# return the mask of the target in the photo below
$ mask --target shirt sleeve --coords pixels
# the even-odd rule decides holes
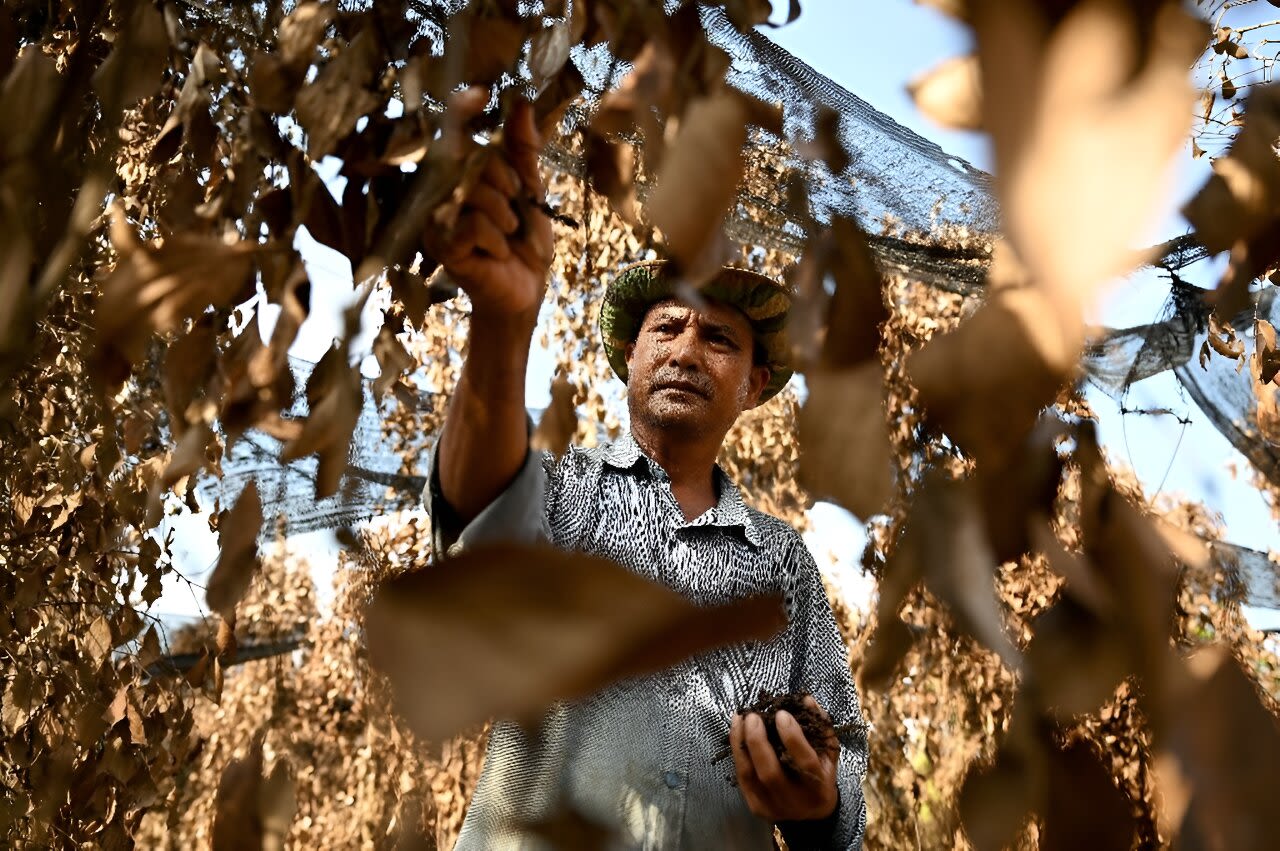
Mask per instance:
[[[790,848],[856,851],[862,849],[866,826],[866,807],[862,786],[867,766],[867,742],[866,729],[848,661],[847,648],[834,616],[816,563],[801,539],[797,536],[793,584],[790,595],[794,634],[797,642],[795,688],[809,691],[828,713],[836,727],[841,746],[837,766],[838,806],[831,818],[815,822],[796,822],[779,825]]]
[[[504,543],[533,544],[550,540],[550,532],[546,516],[547,454],[530,449],[520,470],[505,490],[468,523],[463,523],[455,510],[442,495],[438,474],[439,444],[438,440],[432,451],[428,481],[423,497],[430,517],[433,549],[436,556],[455,555],[478,544]]]

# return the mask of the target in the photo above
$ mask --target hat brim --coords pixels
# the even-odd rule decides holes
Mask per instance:
[[[787,289],[767,276],[744,269],[726,268],[699,290],[703,297],[738,308],[749,321],[756,341],[762,348],[771,377],[760,396],[761,404],[774,396],[790,381],[793,371],[787,363],[788,347],[785,337],[786,322],[792,299]],[[616,375],[625,383],[628,378],[626,349],[636,338],[645,315],[653,304],[676,296],[677,280],[669,274],[667,260],[653,260],[633,264],[622,269],[607,288],[600,316],[600,330],[607,358]]]

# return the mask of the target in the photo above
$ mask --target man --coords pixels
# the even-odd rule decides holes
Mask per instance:
[[[861,787],[867,753],[845,651],[816,567],[800,536],[785,523],[748,507],[715,461],[725,435],[740,413],[776,394],[789,379],[780,335],[790,297],[767,277],[728,269],[705,289],[706,308],[697,310],[671,297],[672,282],[664,263],[641,263],[618,274],[602,308],[601,327],[610,364],[626,383],[631,432],[607,448],[571,449],[560,461],[530,452],[525,400],[527,358],[553,250],[550,223],[536,210],[544,194],[536,160],[541,145],[528,108],[518,107],[507,122],[503,156],[494,156],[466,203],[445,268],[473,302],[469,351],[434,458],[428,494],[437,553],[494,541],[547,540],[563,548],[601,554],[706,605],[763,593],[782,593],[788,610],[788,628],[766,643],[724,648],[686,661],[660,674],[617,684],[588,699],[552,709],[536,734],[502,721],[493,727],[483,773],[463,826],[458,849],[541,848],[521,827],[567,809],[616,832],[623,846],[649,849],[770,848],[775,824],[791,848],[860,848],[866,820]],[[790,714],[778,712],[777,728],[794,768],[783,767],[757,714],[736,715],[762,691],[811,693],[840,729],[840,748],[815,750]],[[453,105],[462,112],[480,108],[479,95],[465,92]],[[729,740],[733,766],[716,757]]]

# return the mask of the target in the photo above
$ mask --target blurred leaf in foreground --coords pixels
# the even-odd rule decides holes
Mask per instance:
[[[493,546],[479,549],[383,583],[366,614],[372,664],[390,677],[398,707],[418,735],[436,742],[494,716],[534,723],[553,702],[584,697],[617,680],[654,673],[692,655],[726,644],[769,638],[786,624],[779,597],[756,597],[706,609],[603,558],[546,547]]]

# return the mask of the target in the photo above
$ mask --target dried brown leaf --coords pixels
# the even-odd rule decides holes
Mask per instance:
[[[341,477],[346,470],[351,437],[359,419],[363,398],[359,370],[346,363],[344,349],[334,347],[321,359],[308,381],[307,392],[310,412],[300,433],[281,449],[281,461],[289,461],[318,451],[319,457],[316,478],[316,494],[318,499],[336,493]]]
[[[371,388],[375,400],[380,399],[383,393],[408,369],[414,365],[414,360],[402,343],[388,325],[384,325],[373,343],[373,352],[380,368],[380,374],[374,381]]]
[[[676,593],[603,558],[544,547],[496,546],[479,549],[384,583],[375,595],[366,620],[371,660],[391,678],[398,707],[418,735],[437,742],[492,716],[534,722],[553,701],[581,698],[617,680],[655,673],[689,656],[721,645],[768,638],[786,623],[778,597],[750,598],[715,607],[698,607]]]
[[[1255,362],[1259,380],[1264,383],[1271,383],[1280,369],[1280,351],[1277,347],[1277,339],[1275,329],[1267,319],[1258,318],[1255,323]]]
[[[1083,740],[1076,740],[1063,748],[1051,751],[1048,762],[1048,791],[1039,848],[1043,851],[1073,851],[1086,848],[1095,851],[1128,851],[1133,847],[1137,826],[1132,810],[1132,800],[1117,787],[1109,764],[1103,762],[1093,745]]]
[[[181,439],[188,428],[190,415],[194,413],[188,409],[194,399],[201,394],[213,373],[216,355],[216,333],[210,322],[200,321],[186,334],[180,337],[166,348],[164,359],[163,386],[166,406],[170,416],[170,427],[175,439]]]
[[[734,202],[743,170],[743,152],[748,114],[744,96],[727,87],[690,102],[681,119],[675,140],[663,159],[654,189],[647,206],[652,222],[662,231],[669,256],[695,278],[708,266],[719,267],[721,257],[709,256],[722,234],[722,227],[730,204]]]
[[[862,519],[886,512],[895,491],[894,455],[889,436],[883,374],[878,362],[866,362],[859,366],[843,370],[811,372],[807,376],[808,396],[799,416],[799,435],[802,448],[799,473],[802,486],[816,498],[834,500]]]
[[[550,390],[550,403],[543,413],[531,438],[530,445],[533,450],[551,452],[557,459],[563,455],[577,430],[578,422],[575,405],[576,388],[568,377],[562,374],[553,379]]]
[[[1043,738],[1034,720],[1028,717],[1023,702],[1017,702],[1009,729],[992,766],[970,772],[961,788],[958,805],[965,831],[975,851],[1000,851],[1013,846],[1014,840],[1030,814],[1041,806],[1047,792],[1048,780]]]
[[[634,187],[636,163],[636,152],[634,146],[625,142],[611,142],[590,132],[586,137],[584,156],[586,171],[593,187],[608,198],[617,212],[625,221],[634,222],[638,216],[637,203]]]
[[[118,262],[102,284],[102,295],[95,312],[100,350],[98,367],[109,381],[121,381],[131,364],[140,360],[151,333],[177,330],[186,319],[199,315],[209,306],[224,307],[252,294],[256,254],[261,250],[256,242],[229,242],[188,234],[175,234],[159,245],[143,245],[138,241],[120,209],[116,207],[111,231],[113,244],[119,254]]]
[[[220,555],[217,563],[207,583],[206,598],[210,608],[222,615],[225,620],[234,621],[236,606],[247,590],[252,579],[259,567],[257,540],[263,521],[262,508],[255,481],[250,480],[237,499],[236,504],[219,522]]]
[[[979,462],[1000,469],[1009,469],[1045,407],[1052,403],[1072,372],[1083,346],[1084,328],[1079,315],[1057,310],[1053,301],[1037,289],[1011,288],[994,293],[971,317],[952,332],[935,336],[909,358],[907,367],[927,416]]]
[[[982,126],[982,91],[978,58],[974,54],[946,60],[926,73],[914,79],[908,86],[908,90],[917,108],[933,121],[946,128],[960,130],[980,130]]]
[[[1068,433],[1065,424],[1054,416],[1042,416],[1032,430],[1019,455],[1014,457],[1008,466],[979,465],[975,471],[974,482],[980,495],[987,534],[997,561],[1001,563],[1016,560],[1032,549],[1031,530],[1033,525],[1052,515],[1062,473],[1062,463],[1056,447],[1057,440]]]
[[[534,86],[540,93],[563,68],[568,59],[571,45],[571,21],[562,21],[537,31],[530,42],[528,62]]]
[[[1073,5],[1056,21],[1034,0],[972,0],[971,7],[981,63],[983,124],[992,135],[1005,233],[1036,283],[1053,296],[1058,312],[1078,313],[1099,285],[1132,267],[1138,259],[1132,247],[1153,216],[1166,182],[1170,159],[1186,138],[1193,96],[1187,70],[1203,47],[1204,26],[1175,2],[1162,3],[1148,20],[1126,0],[1087,0]],[[1137,55],[1136,68],[1115,58]]]
[[[1236,137],[1228,155],[1213,161],[1214,173],[1184,209],[1184,214],[1196,230],[1197,239],[1212,253],[1231,249],[1231,264],[1225,272],[1215,295],[1215,310],[1220,317],[1231,317],[1247,307],[1247,290],[1250,282],[1280,260],[1280,158],[1273,147],[1280,136],[1280,83],[1254,89],[1246,103],[1244,125]]]
[[[333,152],[338,142],[353,130],[358,120],[376,108],[383,100],[369,89],[382,62],[375,36],[363,29],[324,66],[313,82],[307,84],[298,92],[295,103],[297,119],[308,134],[308,154],[315,161]]]
[[[1181,692],[1171,698],[1175,703],[1168,715],[1173,726],[1168,741],[1181,763],[1182,772],[1191,784],[1191,798],[1182,829],[1183,835],[1199,835],[1207,848],[1264,849],[1274,845],[1274,790],[1280,787],[1280,724],[1259,700],[1255,679],[1243,671],[1227,649],[1218,645],[1197,652],[1187,667],[1189,678]]]
[[[82,649],[93,663],[100,663],[108,657],[114,647],[109,620],[105,615],[100,615],[92,621],[82,638]]]
[[[291,12],[281,21],[278,32],[277,41],[280,56],[285,63],[296,70],[303,71],[311,64],[315,56],[316,49],[335,13],[334,7],[328,4],[308,0],[297,4]]]
[[[1132,671],[1132,662],[1123,632],[1114,628],[1089,609],[1069,596],[1065,596],[1041,614],[1033,622],[1034,637],[1026,649],[1028,678],[1033,676],[1037,701],[1065,722],[1077,715],[1095,712]]]
[[[239,851],[243,849],[261,849],[265,851],[278,851],[284,847],[284,838],[291,827],[296,806],[295,783],[287,764],[279,759],[267,779],[263,777],[263,735],[258,733],[244,758],[229,761],[219,780],[215,802],[215,814],[212,832],[212,848],[216,851]]]
[[[996,595],[995,577],[998,564],[986,535],[985,525],[973,483],[954,481],[935,471],[921,485],[909,510],[905,535],[912,538],[926,586],[954,613],[961,628],[998,654],[1011,669],[1019,668],[1020,655],[1005,631],[1003,608]]]
[[[133,6],[128,22],[117,34],[111,52],[94,74],[93,85],[108,112],[114,112],[154,93],[169,62],[170,48],[163,17],[150,3],[140,3]]]

